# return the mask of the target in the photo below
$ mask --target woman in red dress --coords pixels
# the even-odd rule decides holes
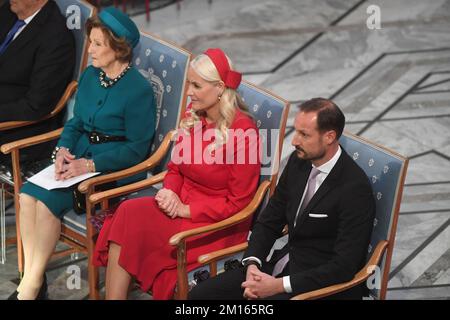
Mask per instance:
[[[123,202],[112,217],[106,220],[98,238],[94,255],[94,263],[98,266],[107,266],[106,277],[106,299],[126,299],[131,279],[135,278],[143,291],[151,290],[155,299],[171,299],[176,285],[176,248],[169,244],[170,237],[178,232],[214,223],[232,216],[249,204],[257,189],[260,173],[258,130],[236,90],[241,80],[241,74],[233,70],[227,56],[219,49],[209,49],[192,61],[188,73],[188,95],[191,100],[186,117],[181,121],[178,140],[169,163],[163,186],[154,197],[144,197]],[[247,221],[231,228],[201,236],[187,242],[188,271],[198,267],[197,259],[199,255],[246,241],[251,222]]]

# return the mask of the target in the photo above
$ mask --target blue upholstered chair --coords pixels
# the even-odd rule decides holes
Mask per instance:
[[[186,273],[185,269],[184,244],[188,237],[214,230],[220,230],[247,219],[254,219],[265,205],[275,189],[278,175],[280,157],[284,139],[285,128],[290,105],[284,100],[263,89],[244,81],[237,90],[247,105],[256,122],[262,141],[262,165],[260,177],[260,185],[252,202],[242,211],[227,220],[196,230],[192,230],[174,235],[170,241],[172,245],[178,246],[178,265],[184,266],[178,269],[178,281],[176,299],[186,299],[188,291],[197,284],[200,278],[196,276],[205,272],[210,278],[232,266],[232,262],[241,260],[243,254],[242,250],[235,251],[236,247],[231,248],[231,253],[227,253],[226,249],[199,261],[203,266]]]
[[[340,139],[340,144],[345,150],[365,172],[372,185],[374,198],[376,202],[376,214],[370,244],[368,248],[367,263],[355,276],[351,281],[344,283],[301,294],[292,299],[317,299],[331,295],[365,282],[371,297],[375,299],[385,299],[395,238],[404,182],[408,164],[408,159],[384,147],[375,144],[362,138],[346,132]]]
[[[137,165],[127,169],[89,179],[79,185],[79,190],[86,195],[87,200],[95,191],[95,187],[110,182],[124,179],[141,172],[147,172],[151,176],[161,172],[161,168],[165,168],[170,152],[171,131],[177,127],[186,105],[186,80],[188,67],[191,57],[191,53],[182,48],[149,34],[141,32],[141,38],[138,46],[134,49],[132,62],[139,71],[151,84],[156,97],[157,107],[156,129],[151,148],[151,154],[148,159]],[[91,263],[92,252],[94,244],[95,231],[89,221],[91,216],[96,213],[95,202],[87,201],[86,206],[87,213],[79,216],[72,210],[64,216],[62,227],[62,235],[61,240],[71,246],[73,251],[79,251],[87,253],[89,259],[88,268],[88,279],[91,299],[98,299],[98,270]],[[102,209],[107,209],[109,205],[105,200],[102,204]]]
[[[85,24],[88,18],[96,14],[96,8],[83,0],[55,0],[62,14],[67,17],[68,21],[67,25],[71,30],[74,36],[76,51],[76,63],[74,67],[73,78],[72,82],[68,85],[64,93],[51,113],[38,121],[10,121],[0,123],[0,132],[11,129],[30,125],[53,117],[60,113],[67,105],[68,115],[74,103],[72,97],[77,88],[77,80],[87,64],[87,52],[88,46],[87,39],[85,35]],[[27,179],[46,166],[47,162],[37,163],[25,163],[21,164],[19,154],[21,149],[31,145],[40,143],[51,140],[45,137],[43,141],[31,140],[26,140],[19,141],[2,146],[1,151],[6,154],[11,153],[12,159],[12,169],[5,166],[0,166],[0,184],[1,182],[0,197],[6,193],[5,185],[14,189],[15,212],[18,212],[17,192],[21,188],[23,179]],[[0,231],[2,239],[1,244],[1,261],[3,264],[6,259],[5,252],[5,201],[0,200]],[[22,273],[23,269],[22,247],[18,228],[20,228],[16,222],[18,251],[18,257],[19,273]],[[9,243],[17,242],[10,239]]]
[[[365,172],[372,185],[374,197],[376,201],[376,215],[372,234],[367,256],[367,264],[355,276],[352,280],[346,283],[340,284],[297,295],[292,300],[319,299],[343,291],[366,281],[371,297],[377,299],[385,299],[390,266],[394,244],[398,217],[404,182],[408,163],[408,159],[388,149],[346,132],[340,137],[340,144]],[[211,253],[199,257],[199,262],[206,263],[228,256],[238,259],[242,257],[243,251],[248,247],[246,243]]]
[[[256,121],[263,142],[262,155],[262,165],[259,188],[254,198],[246,208],[232,217],[217,223],[203,227],[186,231],[173,235],[170,240],[170,244],[177,247],[178,271],[178,283],[175,298],[186,299],[193,275],[198,269],[187,272],[186,267],[186,239],[205,233],[223,229],[252,218],[262,204],[274,190],[277,178],[280,158],[289,106],[288,102],[250,83],[243,81],[238,90]],[[157,190],[154,185],[162,182],[166,172],[162,172],[146,180],[108,191],[94,194],[89,198],[91,206],[108,200],[115,197],[132,194],[131,197],[140,197],[155,194]],[[203,269],[213,274],[222,269],[224,264],[224,260],[219,261],[213,261]],[[168,136],[164,141],[167,145],[170,141]]]
[[[85,27],[86,21],[97,13],[97,9],[86,1],[84,0],[54,0],[67,20],[67,26],[71,29],[75,39],[76,59],[73,74],[73,80],[78,81],[79,77],[86,67],[88,63],[88,47],[89,43],[86,35],[86,29]],[[67,110],[65,118],[70,119],[73,115],[73,109],[75,101],[74,96],[71,96],[67,103]]]

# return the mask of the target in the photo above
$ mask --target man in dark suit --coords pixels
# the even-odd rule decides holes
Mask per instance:
[[[338,141],[345,124],[345,118],[341,111],[332,101],[320,98],[315,98],[302,104],[295,120],[295,132],[292,143],[296,150],[290,157],[277,186],[274,194],[254,225],[247,249],[242,260],[243,268],[231,270],[201,283],[190,291],[189,299],[262,299],[287,299],[295,295],[350,280],[364,265],[375,213],[375,204],[368,179],[363,171],[347,154],[340,146]],[[289,231],[288,242],[280,251],[276,251],[268,263],[266,259],[274,243],[280,236],[285,224]],[[359,286],[332,297],[339,299],[362,299],[363,287]]]
[[[0,122],[30,120],[38,120],[47,115],[52,111],[71,79],[75,62],[75,45],[73,36],[66,26],[66,20],[53,0],[10,0],[11,3],[0,6]],[[0,132],[0,144],[31,136],[53,130],[61,126],[62,115],[55,118],[32,125]],[[43,152],[43,148],[28,150],[27,154],[35,156]]]

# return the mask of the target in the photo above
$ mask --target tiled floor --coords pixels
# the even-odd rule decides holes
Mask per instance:
[[[244,71],[244,78],[262,86],[291,101],[293,105],[283,151],[283,159],[292,151],[290,144],[295,105],[304,100],[318,96],[334,99],[347,115],[347,129],[388,147],[410,158],[390,276],[388,299],[450,299],[450,0],[421,1],[417,0],[333,0],[325,1],[303,0],[184,0],[178,10],[175,4],[153,12],[150,23],[146,22],[144,14],[133,17],[140,27],[198,53],[209,47],[221,47],[229,54],[238,69]],[[55,280],[50,287],[50,298],[77,299],[87,296],[87,286],[83,279],[81,290],[67,291],[67,267],[71,261],[54,262],[49,278]],[[9,247],[8,263],[0,266],[0,299],[14,288],[15,266],[14,247]],[[368,5],[378,5],[381,15],[381,29],[371,31],[366,25]],[[76,264],[81,266],[81,278],[85,279],[85,260]],[[151,297],[134,292],[134,298],[146,299]]]

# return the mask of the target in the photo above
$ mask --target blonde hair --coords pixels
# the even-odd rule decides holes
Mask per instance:
[[[238,108],[250,117],[252,117],[248,110],[248,108],[236,90],[226,87],[219,101],[219,112],[220,116],[216,123],[216,129],[219,134],[216,134],[216,139],[214,143],[211,147],[214,149],[226,143],[228,139],[228,130],[234,119],[236,112],[236,108]],[[190,65],[197,74],[204,80],[213,84],[222,80],[214,64],[208,56],[204,54],[201,54],[191,61]],[[190,115],[181,121],[180,126],[183,129],[188,130],[194,127],[200,120],[200,116],[206,116],[204,111],[197,112],[191,108]],[[231,69],[234,70],[232,63],[227,55],[226,57]]]

